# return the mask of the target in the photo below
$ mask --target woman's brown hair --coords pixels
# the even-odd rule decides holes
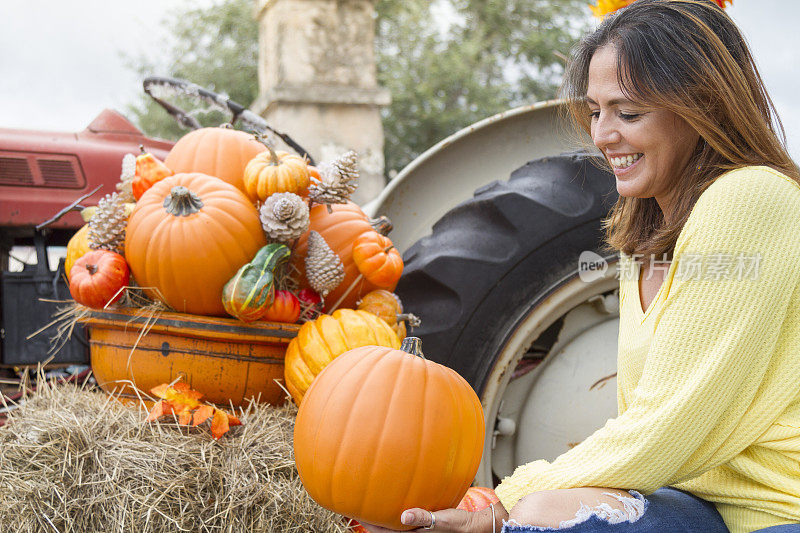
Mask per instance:
[[[800,173],[787,152],[783,128],[743,36],[725,11],[711,0],[638,0],[629,6],[603,20],[596,31],[584,38],[573,51],[562,88],[572,119],[580,129],[590,132],[590,117],[586,100],[589,65],[594,52],[609,44],[617,48],[617,79],[625,95],[632,100],[672,111],[684,119],[701,136],[688,164],[676,183],[679,193],[673,219],[666,222],[655,198],[620,197],[603,224],[609,250],[671,259],[678,236],[699,196],[725,171],[752,165],[768,165],[800,182]]]

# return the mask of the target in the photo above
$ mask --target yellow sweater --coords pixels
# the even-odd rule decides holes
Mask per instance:
[[[534,491],[588,486],[632,489],[648,494],[663,486],[674,486],[714,502],[732,533],[742,533],[769,526],[800,521],[800,184],[767,167],[748,167],[723,174],[700,196],[677,241],[674,256],[661,289],[646,312],[642,312],[638,288],[638,265],[621,253],[619,350],[618,357],[618,414],[583,442],[550,463],[539,460],[519,467],[495,489],[503,505],[510,510],[520,498]]]

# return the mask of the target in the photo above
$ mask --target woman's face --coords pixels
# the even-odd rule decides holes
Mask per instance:
[[[617,53],[614,45],[606,45],[596,51],[591,60],[589,69],[587,99],[591,115],[591,135],[594,143],[610,163],[616,178],[617,190],[621,196],[644,198],[654,197],[667,217],[674,185],[688,162],[700,136],[681,117],[671,111],[652,107],[629,100],[617,82]]]

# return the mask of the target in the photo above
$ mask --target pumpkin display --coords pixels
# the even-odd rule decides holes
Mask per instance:
[[[69,281],[71,268],[79,258],[90,251],[88,237],[89,226],[86,224],[79,229],[70,239],[67,245],[67,249],[65,261],[65,272]]]
[[[307,322],[302,326],[296,338],[292,339],[287,349],[284,370],[286,387],[297,405],[301,405],[304,395],[314,379],[330,362],[346,351],[363,346],[372,345],[394,348],[400,347],[400,341],[394,332],[387,324],[371,313],[350,309],[339,309],[331,315],[323,315],[315,320]]]
[[[217,178],[198,173],[180,173],[159,181],[143,194],[128,222],[125,244],[125,255],[137,283],[153,298],[160,299],[179,312],[217,316],[227,316],[221,298],[223,287],[243,265],[247,264],[266,243],[257,210],[243,193],[232,185]]]
[[[297,322],[300,317],[302,311],[300,301],[294,294],[287,290],[277,290],[272,305],[269,306],[261,319],[266,321],[277,322],[293,323]]]
[[[141,198],[142,194],[151,187],[155,183],[165,178],[174,174],[174,172],[152,154],[144,151],[144,147],[140,147],[142,152],[136,159],[135,170],[135,175],[131,183],[132,194],[137,201]]]
[[[267,148],[261,142],[257,141],[253,135],[227,127],[210,127],[192,131],[178,140],[164,161],[165,165],[176,173],[188,173],[197,172],[217,177],[233,185],[241,191],[245,192],[243,177],[245,167],[251,159]]]
[[[273,193],[290,192],[303,196],[307,195],[310,178],[309,168],[305,159],[299,156],[282,151],[276,151],[266,145],[267,151],[259,153],[247,163],[244,171],[243,180],[246,193],[254,203],[262,202]]]
[[[76,302],[90,308],[101,309],[107,305],[120,299],[124,293],[122,289],[128,285],[130,274],[129,268],[124,258],[119,254],[105,250],[94,250],[88,252],[76,260],[70,271],[69,280],[69,286],[70,294]]]
[[[361,274],[371,283],[382,288],[395,288],[403,272],[403,261],[398,251],[394,246],[389,238],[377,232],[363,234],[356,239],[353,244],[352,254],[353,260]]]
[[[378,289],[366,294],[357,304],[357,308],[374,314],[386,322],[395,332],[401,340],[406,337],[407,331],[405,324],[405,320],[409,319],[411,315],[407,315],[403,313],[403,307],[401,301],[397,295],[391,292],[382,289]]]
[[[416,507],[431,510],[453,508],[459,503],[473,480],[482,456],[485,427],[480,400],[468,383],[453,370],[423,357],[419,338],[407,337],[400,349],[366,346],[343,353],[324,369],[310,387],[298,411],[294,434],[295,461],[301,479],[310,496],[324,507],[348,517],[396,530],[414,529],[399,522],[403,510]]]
[[[459,504],[456,508],[470,512],[476,512],[487,508],[493,503],[498,503],[499,499],[495,493],[491,488],[473,486],[469,488]]]
[[[304,263],[308,247],[308,236],[312,230],[318,232],[342,261],[345,271],[345,278],[338,286],[325,297],[325,311],[331,310],[338,301],[338,307],[354,308],[357,302],[364,294],[379,288],[394,290],[394,287],[377,287],[362,276],[353,260],[352,253],[354,241],[363,234],[374,232],[369,219],[355,203],[349,202],[347,204],[315,205],[310,209],[310,229],[298,239],[293,252],[292,264],[300,272],[305,272]],[[302,287],[308,287],[308,281],[304,274],[299,281]]]
[[[285,245],[277,243],[272,243],[265,246],[258,251],[253,260],[240,268],[234,276],[224,286],[222,292],[222,303],[227,313],[245,322],[252,322],[259,319],[270,307],[273,303],[275,292],[275,269],[287,262],[290,254],[289,248]]]

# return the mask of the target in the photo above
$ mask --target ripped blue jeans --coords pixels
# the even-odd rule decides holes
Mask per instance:
[[[634,498],[618,498],[623,504],[624,510],[617,510],[606,504],[593,508],[583,505],[574,518],[564,522],[556,529],[552,528],[518,524],[513,520],[509,522],[504,521],[502,533],[529,533],[543,531],[555,531],[573,533],[644,533],[659,532],[682,533],[728,533],[728,529],[713,504],[682,491],[668,487],[659,489],[646,498],[636,491],[630,491]],[[800,533],[800,524],[790,524],[767,528],[759,531],[765,533]]]

